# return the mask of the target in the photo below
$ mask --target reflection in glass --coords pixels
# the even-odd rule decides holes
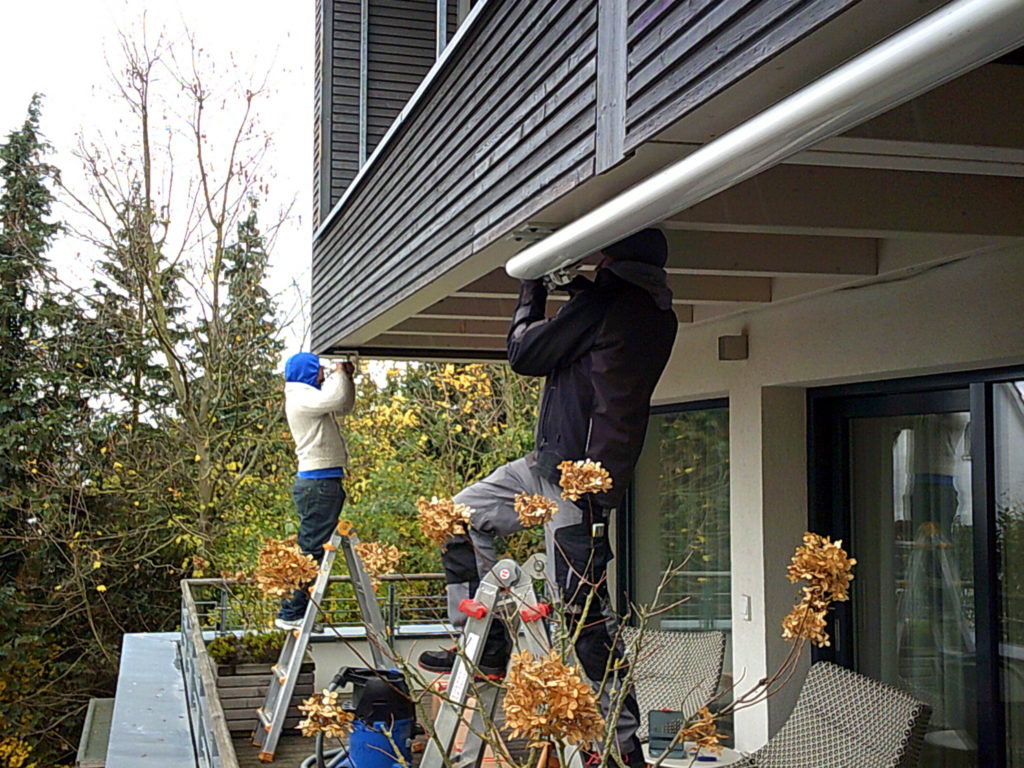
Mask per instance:
[[[931,704],[934,708],[921,765],[949,768],[974,765],[977,740],[973,712],[975,663],[972,520],[970,491],[969,416],[964,412],[853,419],[851,425],[851,485],[853,517],[853,553],[858,559],[854,596],[857,668],[867,674],[898,686]]]
[[[994,496],[998,545],[1000,555],[997,579],[1000,591],[1001,612],[1000,621],[1000,683],[1006,716],[1006,734],[1008,765],[1012,768],[1024,768],[1024,564],[1021,557],[1024,552],[1024,381],[994,385],[993,390]]]
[[[639,532],[636,544],[637,590],[640,602],[650,602],[664,573],[682,565],[682,573],[670,580],[660,602],[664,605],[680,602],[660,616],[661,629],[726,629],[730,626],[729,481],[728,409],[721,408],[652,415],[643,455],[637,471],[635,529]]]

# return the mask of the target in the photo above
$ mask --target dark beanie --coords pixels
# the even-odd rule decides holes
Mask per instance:
[[[645,263],[664,268],[667,258],[667,241],[665,236],[660,230],[653,228],[647,228],[631,235],[602,249],[602,252],[614,261],[632,261]]]

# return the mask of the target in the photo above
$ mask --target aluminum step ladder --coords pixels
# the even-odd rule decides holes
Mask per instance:
[[[480,768],[484,755],[488,728],[492,728],[501,692],[500,686],[480,676],[476,671],[492,621],[497,617],[505,621],[516,651],[528,650],[536,658],[547,655],[551,646],[544,620],[550,613],[550,605],[538,601],[532,580],[545,578],[545,557],[534,553],[522,567],[512,559],[500,560],[481,582],[474,599],[461,601],[460,610],[468,616],[446,692],[427,742],[420,768],[445,768],[448,764],[460,768]],[[457,762],[450,759],[458,729],[467,709],[467,699],[476,699],[466,738]],[[561,757],[561,765],[573,768],[583,768],[584,761],[579,748],[569,747]]]
[[[394,664],[382,614],[370,579],[355,548],[360,543],[352,525],[346,521],[339,521],[331,539],[324,544],[324,553],[316,579],[309,590],[310,598],[301,628],[290,633],[283,647],[277,663],[271,667],[272,676],[263,705],[257,709],[259,724],[252,734],[252,744],[260,748],[258,757],[261,762],[272,762],[316,617],[323,599],[339,546],[345,557],[357,601],[366,630],[373,663],[376,668],[392,668]]]

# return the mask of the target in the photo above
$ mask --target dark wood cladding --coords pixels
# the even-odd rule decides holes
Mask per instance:
[[[631,150],[744,76],[858,0],[629,0],[626,148]]]
[[[361,21],[361,0],[318,0],[316,37],[318,50],[322,55],[324,40],[331,40],[331,59],[318,59],[315,102],[316,109],[314,188],[317,226],[323,220],[357,174],[360,166],[359,125]],[[370,0],[367,4],[367,58],[366,157],[371,154],[434,63],[436,54],[436,5],[434,0]],[[457,0],[449,0],[447,25],[452,36],[457,25]],[[321,80],[321,73],[330,69],[329,90]],[[322,133],[331,135],[330,144],[324,143]]]
[[[638,146],[855,2],[846,0],[489,0],[422,96],[314,244],[312,291],[313,348],[321,352],[345,343],[348,336],[596,174],[595,146],[602,146],[600,171],[614,166]],[[415,86],[415,75],[400,67],[425,66],[428,58],[415,52],[429,41],[421,28],[428,20],[417,0],[384,0],[409,15],[410,22],[379,21],[378,75],[397,97],[375,90],[382,113],[370,110],[368,127],[375,143],[391,123],[384,108],[396,110]],[[335,109],[334,140],[348,131],[350,123]],[[597,57],[598,27],[617,22],[619,29],[601,28],[607,58]],[[615,65],[625,68],[625,78],[600,70]]]
[[[324,41],[323,14],[324,0],[315,0],[315,34],[314,43],[315,55],[314,78],[314,128],[313,145],[314,149],[313,180],[313,225],[315,230],[321,222],[321,210],[326,216],[327,202],[321,196],[323,189],[320,170],[322,162],[322,137],[330,132],[330,123],[322,109],[323,103],[322,86],[327,62],[323,45]]]
[[[371,173],[315,245],[313,273],[313,349],[323,350],[432,278],[495,239],[593,173],[596,63],[596,0],[539,0],[529,3],[495,0],[482,9],[488,15],[469,31],[477,33],[456,50],[420,108],[409,117],[371,169]]]
[[[329,142],[322,136],[316,148],[316,167],[315,172],[319,219],[323,220],[358,171],[359,124],[358,117],[359,106],[360,28],[360,0],[320,0],[326,7],[323,13],[318,13],[318,35],[323,37],[322,45],[330,45],[330,79],[318,87],[317,123],[322,126],[330,123]]]
[[[369,0],[367,137],[367,157],[372,153],[433,64],[436,57],[436,3],[432,0]],[[455,0],[448,4],[447,30],[453,31],[456,25]]]

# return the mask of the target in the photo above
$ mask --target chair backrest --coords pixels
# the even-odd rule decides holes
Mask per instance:
[[[716,631],[658,631],[645,629],[638,648],[636,643],[638,628],[623,627],[622,635],[633,670],[636,694],[641,714],[638,735],[644,741],[648,735],[647,713],[655,709],[681,710],[687,718],[707,703],[718,689],[722,671],[726,640],[725,633]]]
[[[752,763],[761,768],[839,768],[844,765],[862,768],[911,768],[917,764],[931,707],[904,692],[829,662],[818,662],[811,666],[793,711],[779,732],[763,747],[752,755]]]

